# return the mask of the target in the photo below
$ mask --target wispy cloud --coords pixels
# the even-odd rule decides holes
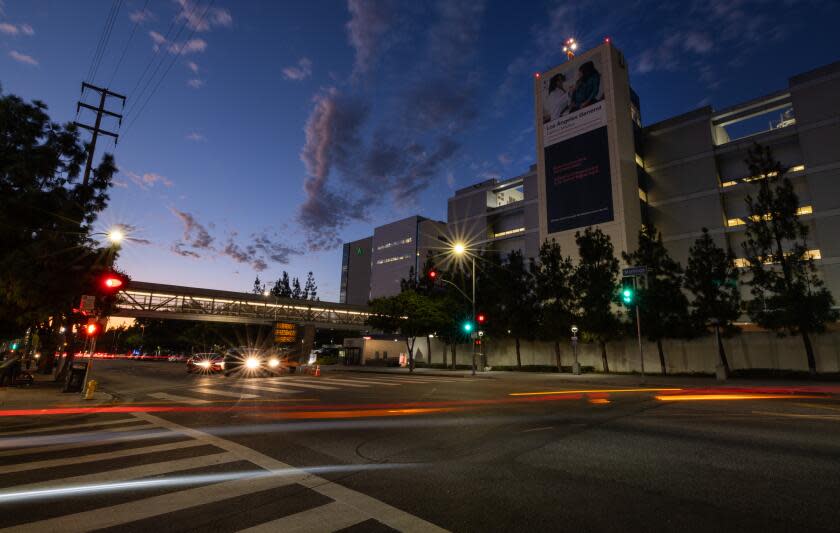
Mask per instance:
[[[188,69],[195,74],[199,74],[199,66],[196,62],[192,61],[188,61],[186,64]]]
[[[398,3],[394,0],[348,0],[348,6],[351,16],[346,26],[350,43],[355,50],[354,75],[364,74],[372,68],[378,58],[389,48],[391,43],[385,38],[386,34],[392,27],[397,18]]]
[[[140,174],[129,171],[124,171],[125,176],[129,178],[133,183],[143,190],[147,190],[159,184],[167,187],[171,187],[175,184],[171,180],[161,175],[154,173],[148,173]]]
[[[195,78],[187,81],[187,85],[191,87],[191,88],[198,89],[204,86],[205,82],[201,79]]]
[[[7,35],[14,36],[22,35],[31,36],[35,34],[34,30],[32,26],[28,24],[23,24],[17,25],[10,23],[6,22],[2,22],[0,25],[0,32]]]
[[[298,81],[304,80],[312,75],[312,61],[305,57],[304,57],[299,60],[297,65],[283,68],[282,72],[284,79]]]
[[[227,9],[214,7],[206,8],[207,4],[198,4],[190,0],[176,0],[181,9],[176,18],[178,20],[185,20],[190,29],[200,32],[206,32],[215,27],[230,27],[233,23],[233,19],[230,13]]]
[[[180,220],[183,225],[182,243],[185,243],[192,248],[200,250],[211,250],[213,247],[214,237],[211,236],[206,226],[198,222],[196,218],[190,213],[171,208],[171,212]]]
[[[191,132],[185,136],[186,139],[195,142],[202,142],[206,141],[206,137],[202,134],[198,132]]]
[[[39,64],[38,60],[33,57],[33,56],[21,53],[15,50],[11,50],[8,54],[12,59],[18,62],[34,66],[38,66]]]
[[[204,52],[207,47],[207,42],[200,38],[194,38],[182,43],[172,43],[168,48],[169,53],[186,55],[187,54]]]
[[[131,21],[139,24],[156,19],[156,17],[153,12],[147,9],[140,10],[136,10],[129,13],[129,18]]]

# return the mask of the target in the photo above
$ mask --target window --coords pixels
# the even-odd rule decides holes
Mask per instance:
[[[413,241],[413,237],[409,237],[396,241],[390,242],[377,246],[377,250],[381,250],[400,245],[409,244]]]
[[[646,167],[645,166],[644,161],[640,155],[636,153],[635,156],[635,161],[638,166],[642,168]]]
[[[814,249],[808,250],[804,254],[807,259],[816,260],[821,259],[821,251],[818,249]],[[746,268],[750,266],[749,261],[745,258],[736,258],[734,261],[734,265],[738,268]],[[763,264],[771,264],[774,262],[771,260],[766,260]]]
[[[411,257],[410,255],[401,255],[403,256],[398,256],[381,259],[377,260],[376,264],[380,265],[403,260],[407,259]]]
[[[809,215],[813,213],[813,209],[811,205],[806,205],[798,208],[796,212],[797,216]],[[746,223],[744,219],[740,218],[733,218],[727,220],[727,226],[732,227],[742,225]],[[759,217],[756,214],[750,217],[754,221],[759,221]],[[763,216],[765,220],[770,220],[770,215],[768,214]]]
[[[639,188],[638,191],[639,196],[640,200],[646,203],[648,202],[647,193],[643,189]]]
[[[777,172],[771,172],[766,175],[753,176],[749,176],[727,180],[721,182],[721,187],[724,188],[733,186],[743,182],[743,183],[750,182],[766,178],[767,177],[773,177],[777,176]],[[798,164],[789,168],[786,174],[792,174],[804,171],[805,169],[805,164]]]
[[[519,233],[526,231],[525,230],[524,226],[519,228],[513,229],[493,234],[494,239],[495,238],[500,238]]]

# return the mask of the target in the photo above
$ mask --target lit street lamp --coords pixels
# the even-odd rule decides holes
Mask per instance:
[[[470,324],[475,324],[476,316],[476,287],[475,264],[475,254],[469,254],[471,262],[472,299],[471,297],[472,311],[471,320]],[[466,245],[462,242],[455,242],[452,247],[452,251],[456,256],[463,257],[468,253]],[[474,337],[475,337],[474,333],[470,331],[471,335],[470,336],[473,346],[472,365],[472,375],[475,375],[476,371],[476,346]]]
[[[115,227],[110,230],[107,234],[108,239],[112,244],[117,245],[121,243],[125,236],[121,228]]]

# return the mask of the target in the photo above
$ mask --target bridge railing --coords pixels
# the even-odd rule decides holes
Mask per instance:
[[[179,294],[174,291],[155,291],[130,288],[120,293],[116,306],[117,314],[133,316],[184,318],[188,316],[199,320],[228,317],[239,319],[251,319],[262,323],[287,321],[306,324],[364,327],[369,313],[361,310],[349,309],[347,305],[315,301],[293,301],[277,298],[266,298],[261,301],[250,295],[244,295],[240,298],[207,296],[192,294]]]

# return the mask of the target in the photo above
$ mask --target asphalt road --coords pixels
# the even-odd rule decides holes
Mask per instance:
[[[186,374],[182,364],[129,361],[96,361],[96,379],[117,401],[94,412],[45,410],[43,415],[0,417],[0,527],[23,531],[235,531],[247,529],[254,531],[610,531],[840,531],[840,396],[785,391],[781,389],[602,392],[602,388],[552,376],[443,377],[326,372],[320,378],[301,376],[244,379]]]

